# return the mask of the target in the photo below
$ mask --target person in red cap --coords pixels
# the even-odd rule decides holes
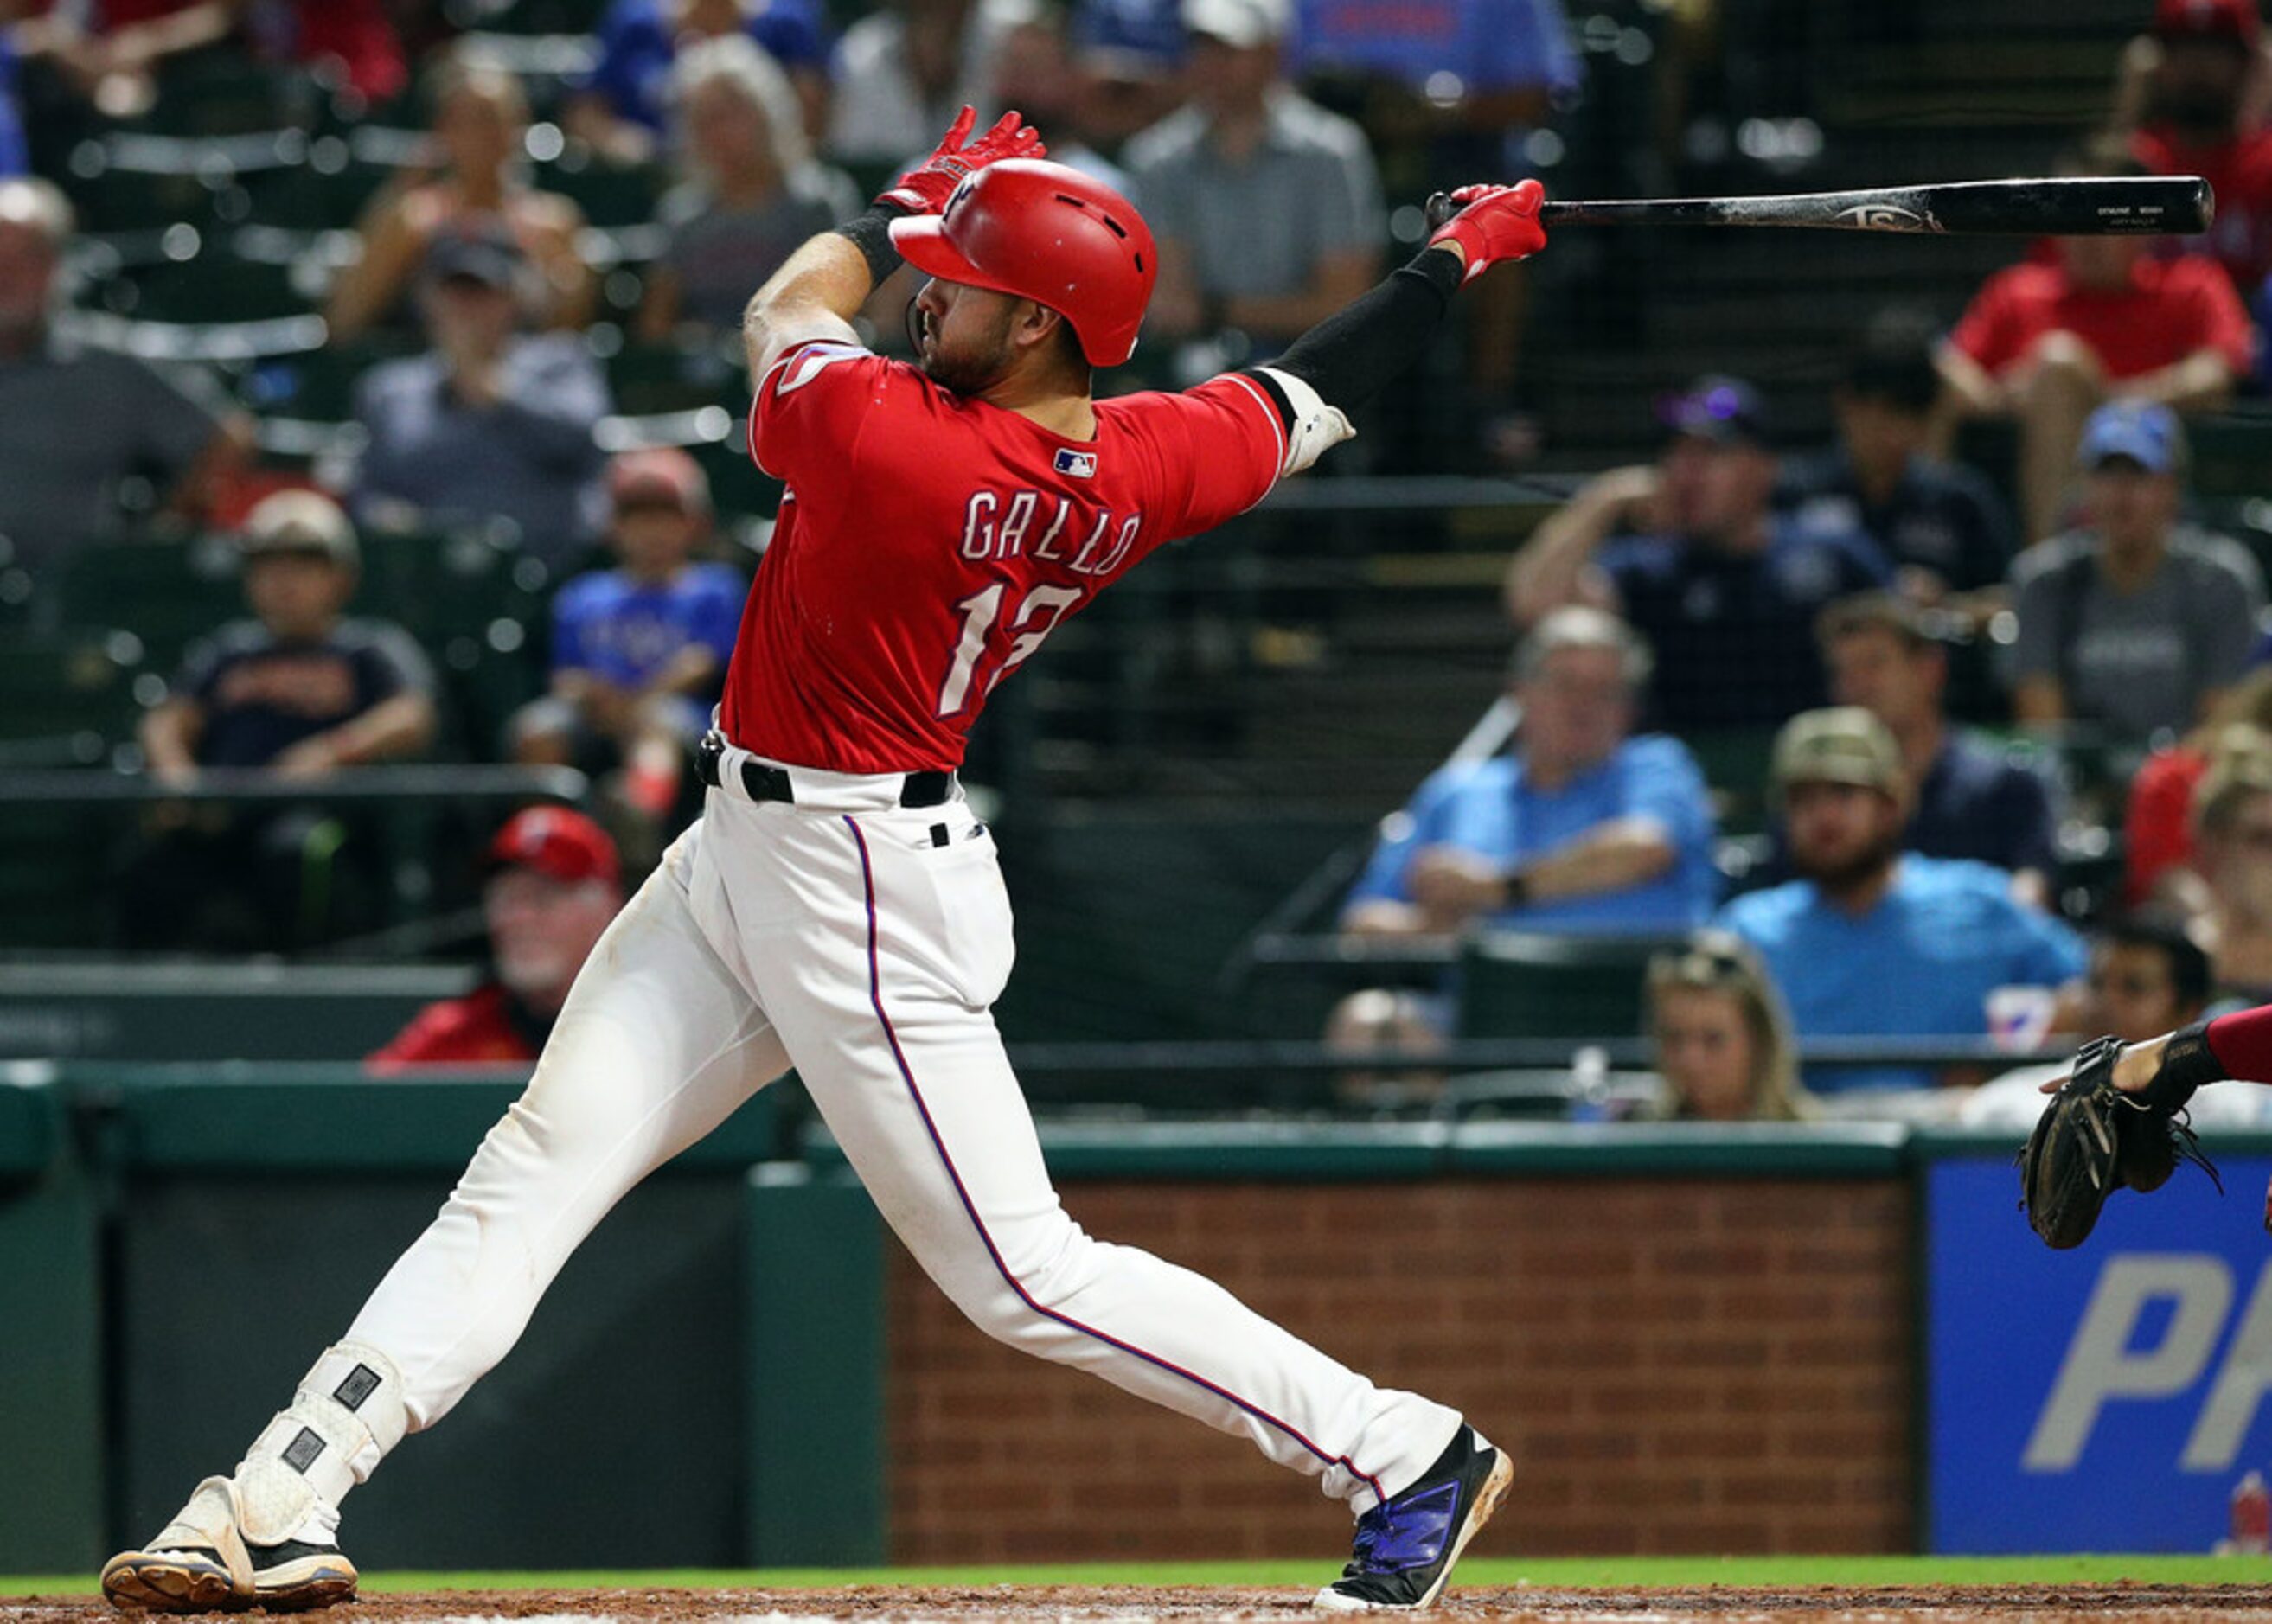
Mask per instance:
[[[2208,232],[2184,241],[2186,251],[2209,254],[2225,267],[2243,299],[2253,298],[2272,271],[2272,133],[2261,117],[2272,68],[2266,60],[2258,0],[2157,0],[2150,29],[2126,48],[2114,113],[2117,126],[2132,130],[2131,150],[2156,174],[2201,175],[2211,183],[2216,203]]]
[[[365,1062],[373,1073],[395,1074],[416,1068],[530,1062],[537,1059],[581,966],[624,902],[616,844],[597,823],[573,809],[545,805],[524,809],[501,827],[488,849],[482,901],[490,942],[491,976],[472,992],[428,1006]]]
[[[747,581],[728,564],[696,561],[693,555],[711,533],[712,508],[706,478],[691,455],[673,446],[620,453],[609,466],[611,543],[620,565],[569,581],[553,601],[550,694],[524,709],[514,723],[513,754],[523,764],[573,765],[595,772],[622,768],[618,796],[638,816],[659,825],[676,803],[692,745],[705,731],[735,640]]]
[[[1182,391],[1095,398],[1091,373],[1130,358],[1159,267],[1151,231],[1125,197],[1043,153],[1015,113],[975,140],[968,108],[938,150],[854,221],[807,241],[755,295],[744,325],[754,378],[751,449],[787,486],[728,670],[720,723],[697,757],[710,798],[606,935],[574,987],[524,1097],[487,1136],[451,1198],[229,1474],[205,1479],[168,1527],[105,1564],[101,1583],[116,1604],[174,1612],[320,1606],[352,1598],[360,1576],[339,1545],[340,1501],[410,1434],[437,1423],[511,1348],[566,1258],[625,1192],[792,1067],[873,1200],[925,1271],[984,1332],[1233,1435],[1315,1485],[1356,1523],[1349,1562],[1315,1601],[1330,1611],[1424,1609],[1513,1483],[1513,1464],[1454,1408],[1368,1380],[1185,1268],[1088,1236],[1064,1210],[991,1012],[1013,962],[1013,916],[991,838],[957,782],[966,734],[991,692],[1063,622],[1159,547],[1241,514],[1351,432],[1345,413],[1421,354],[1463,282],[1543,247],[1538,183],[1460,189],[1460,211],[1410,263],[1260,367]],[[850,320],[903,258],[932,277],[914,302],[920,363],[891,361],[862,347]],[[784,1325],[800,1315],[795,1301],[766,1305]]]

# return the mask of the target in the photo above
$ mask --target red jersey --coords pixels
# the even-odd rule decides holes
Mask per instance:
[[[2181,240],[2185,250],[2215,257],[2225,268],[2244,299],[2253,295],[2272,269],[2272,130],[2255,131],[2203,146],[2183,143],[2168,129],[2150,128],[2136,133],[2132,146],[2138,158],[2158,174],[2200,175],[2210,183],[2215,197],[2214,218],[2208,232]]]
[[[1999,374],[2023,359],[2041,338],[2054,331],[2070,331],[2089,346],[2113,379],[2131,378],[2169,366],[2203,348],[2217,349],[2238,375],[2250,370],[2255,339],[2246,311],[2222,267],[2201,256],[2166,260],[2141,259],[2127,288],[2106,291],[2076,287],[2060,264],[2031,263],[2011,266],[1992,276],[1975,297],[1951,335],[1951,343],[1992,374]]]
[[[423,1009],[388,1043],[368,1057],[365,1069],[377,1074],[391,1074],[418,1067],[446,1067],[534,1062],[543,1041],[512,1008],[503,987],[491,983],[460,998],[439,1001]]]
[[[773,540],[755,576],[725,684],[721,726],[733,742],[771,761],[856,774],[955,769],[968,733],[995,684],[1032,655],[1050,632],[1162,543],[1209,529],[1258,503],[1274,485],[1288,455],[1284,426],[1272,401],[1254,380],[1229,374],[1182,393],[1147,392],[1095,403],[1095,438],[1065,439],[1015,413],[945,391],[917,369],[843,342],[808,342],[779,359],[759,383],[750,423],[759,466],[787,483]]]

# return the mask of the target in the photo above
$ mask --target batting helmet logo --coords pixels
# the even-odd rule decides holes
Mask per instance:
[[[1014,159],[991,163],[960,182],[939,216],[898,219],[891,227],[892,242],[908,261],[933,277],[1033,300],[1064,315],[1091,365],[1110,367],[1128,360],[1156,278],[1158,255],[1150,231],[1132,205],[1117,191],[1078,170],[1045,160]]]

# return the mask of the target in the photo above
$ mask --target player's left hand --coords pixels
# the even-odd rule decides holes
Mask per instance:
[[[1047,150],[1037,131],[1024,123],[1021,114],[1010,110],[986,133],[969,140],[977,115],[967,104],[937,149],[924,163],[907,172],[876,200],[923,216],[939,213],[957,185],[970,174],[1004,158],[1045,158]]]
[[[1536,179],[1527,179],[1513,186],[1472,185],[1457,189],[1449,195],[1461,211],[1429,238],[1430,247],[1455,242],[1464,258],[1463,284],[1496,264],[1525,258],[1544,248],[1547,237],[1538,217],[1543,200],[1543,188]]]

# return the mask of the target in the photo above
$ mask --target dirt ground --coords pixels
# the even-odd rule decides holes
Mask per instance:
[[[501,1620],[545,1620],[549,1624],[642,1620],[662,1624],[795,1624],[818,1620],[1013,1620],[1019,1624],[1137,1624],[1140,1620],[1267,1620],[1312,1618],[1307,1590],[1005,1586],[975,1589],[859,1587],[836,1590],[527,1590],[372,1596],[323,1616],[326,1624],[481,1624]],[[2038,1624],[2086,1618],[2098,1624],[2272,1624],[2272,1585],[1862,1588],[1800,1587],[1770,1590],[1713,1587],[1648,1590],[1455,1587],[1431,1616],[1448,1620],[1522,1620],[1550,1624],[1971,1624],[1974,1620]],[[110,1624],[119,1616],[89,1598],[34,1598],[0,1603],[0,1624]]]

